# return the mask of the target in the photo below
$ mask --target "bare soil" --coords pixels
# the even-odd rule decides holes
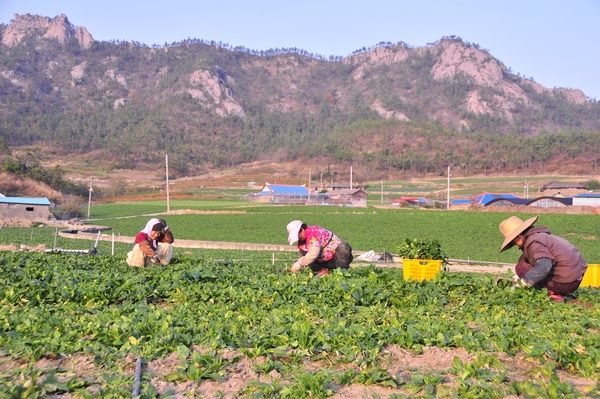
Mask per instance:
[[[184,361],[174,353],[163,358],[142,363],[141,373],[143,384],[151,384],[160,395],[170,392],[170,398],[183,399],[191,397],[206,399],[252,397],[253,384],[257,382],[282,386],[290,383],[280,373],[274,370],[266,374],[261,372],[261,366],[269,360],[263,356],[251,359],[234,350],[222,350],[217,354],[226,360],[239,359],[225,369],[222,381],[213,380],[169,382],[166,376],[177,371],[177,367]],[[387,365],[387,371],[399,381],[409,382],[414,373],[424,374],[441,373],[451,369],[455,358],[459,358],[463,363],[471,363],[474,357],[462,348],[448,349],[433,347],[424,347],[422,353],[417,354],[394,345],[385,348],[382,359]],[[75,376],[92,383],[101,383],[104,370],[95,364],[92,356],[73,355],[56,358],[44,357],[34,364],[38,370],[59,370],[58,379],[64,382]],[[356,384],[342,387],[333,382],[326,386],[335,393],[331,398],[336,399],[388,398],[393,394],[411,394],[408,390],[402,388],[402,383],[398,389],[374,385],[367,386]],[[521,353],[513,357],[500,353],[496,355],[503,364],[507,378],[512,381],[529,381],[532,373],[540,364],[527,358]],[[340,373],[351,368],[360,373],[360,368],[355,365],[342,365],[334,363],[305,361],[304,368],[307,372],[314,372],[318,370],[334,370]],[[574,377],[562,371],[558,374],[561,381],[569,383],[580,392],[595,385],[595,381]],[[130,356],[122,360],[122,373],[134,378],[136,370],[136,359]],[[0,372],[13,368],[25,366],[25,362],[0,357]],[[443,386],[452,387],[456,384],[451,374],[444,374]],[[75,397],[70,394],[51,396],[68,399]],[[209,350],[196,346],[191,349],[204,353]],[[92,384],[88,389],[94,394],[97,390]]]

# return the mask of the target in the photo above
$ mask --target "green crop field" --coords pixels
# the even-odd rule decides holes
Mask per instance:
[[[0,398],[120,398],[133,396],[136,359],[142,359],[138,398],[194,397],[215,398],[466,398],[571,398],[600,397],[600,292],[594,288],[581,288],[577,305],[551,302],[543,291],[494,283],[494,274],[444,273],[430,281],[404,281],[401,269],[368,265],[335,272],[324,278],[313,278],[309,272],[290,274],[284,270],[296,255],[292,252],[213,250],[176,248],[172,264],[165,267],[131,268],[123,261],[130,244],[116,243],[114,253],[109,241],[100,241],[97,256],[23,251],[0,251]],[[498,252],[502,239],[497,225],[511,213],[399,209],[255,206],[244,202],[171,201],[171,210],[192,209],[203,213],[163,214],[177,238],[258,243],[286,244],[286,223],[295,218],[330,228],[360,251],[393,251],[406,238],[437,239],[451,258],[514,263],[520,251]],[[165,212],[164,202],[99,205],[92,207],[92,225],[110,227],[109,234],[134,236],[154,213]],[[539,222],[579,246],[590,263],[600,263],[597,236],[598,215],[541,215]],[[0,232],[0,244],[90,249],[91,242],[57,237],[55,227],[37,225],[29,228],[4,227]]]
[[[518,249],[499,253],[499,247],[503,240],[498,228],[499,223],[513,214],[506,212],[482,212],[406,209],[353,208],[341,207],[269,206],[237,201],[171,201],[170,211],[187,209],[205,213],[194,213],[162,215],[168,222],[177,238],[195,240],[222,241],[275,244],[287,244],[285,225],[293,219],[300,219],[309,224],[317,224],[332,230],[359,251],[394,252],[399,244],[406,238],[425,238],[438,240],[451,259],[514,263],[519,256]],[[564,237],[580,248],[589,263],[600,263],[600,249],[598,231],[599,215],[542,214],[536,225],[546,225],[556,234]],[[133,237],[145,224],[152,214],[163,213],[167,210],[164,201],[147,202],[92,206],[90,224],[107,226],[116,234]],[[54,235],[54,228],[32,228],[34,235],[41,235],[40,229],[52,232],[46,240],[48,245]],[[0,243],[10,241],[11,235],[2,231],[0,235]],[[526,220],[533,214],[514,214]],[[27,229],[20,235],[27,239]],[[26,244],[30,242],[12,242],[16,244]]]
[[[499,222],[514,214],[501,212],[481,212],[405,209],[390,209],[330,207],[295,207],[251,206],[247,203],[234,202],[172,201],[171,210],[189,209],[207,212],[198,214],[180,214],[164,215],[177,238],[193,240],[222,241],[276,244],[286,244],[286,224],[292,219],[300,219],[310,224],[318,224],[331,230],[350,243],[356,251],[394,252],[399,244],[406,238],[425,238],[438,240],[450,258],[475,261],[515,263],[520,253],[517,249],[499,253],[499,247],[503,240],[498,228]],[[600,263],[600,248],[597,228],[599,215],[542,214],[537,224],[547,226],[556,234],[564,237],[580,248],[589,263]],[[93,207],[91,224],[109,227],[116,235],[133,236],[143,227],[152,214],[165,211],[165,205],[158,202],[147,203],[115,204],[102,205]],[[29,228],[5,228],[0,233],[0,243],[33,246],[44,243],[49,249],[54,246],[55,227],[33,227]],[[85,248],[89,243],[59,238],[58,247],[65,248],[72,246]],[[515,214],[523,219],[530,218],[532,214]],[[109,244],[103,242],[103,250]]]

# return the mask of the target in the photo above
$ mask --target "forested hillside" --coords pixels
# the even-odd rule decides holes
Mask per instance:
[[[374,177],[393,172],[416,173],[441,173],[449,166],[480,174],[486,171],[541,173],[563,170],[569,173],[595,173],[600,156],[600,104],[576,89],[548,89],[510,70],[486,50],[455,37],[447,37],[425,47],[413,48],[402,43],[381,43],[345,57],[323,57],[299,49],[251,50],[192,38],[157,47],[133,42],[97,42],[84,28],[76,27],[63,15],[53,18],[23,15],[0,27],[0,135],[8,145],[3,156],[9,158],[12,150],[29,146],[43,148],[46,157],[86,156],[89,162],[101,161],[113,168],[140,168],[160,162],[169,154],[173,176],[190,175],[258,160],[311,162],[313,158],[328,164],[355,165]]]

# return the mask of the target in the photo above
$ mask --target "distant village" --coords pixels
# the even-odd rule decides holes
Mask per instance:
[[[273,204],[286,205],[325,205],[340,206],[367,207],[367,193],[363,188],[348,184],[332,184],[329,189],[315,187],[310,190],[304,185],[297,186],[291,185],[280,185],[265,183],[264,187],[258,193],[249,195],[245,198],[251,202],[269,202]]]
[[[556,207],[579,206],[588,206],[595,207],[600,206],[600,193],[591,193],[582,185],[575,183],[560,183],[554,182],[541,187],[539,195],[529,198],[525,198],[512,194],[499,194],[483,193],[472,199],[455,199],[450,202],[451,205],[470,205],[493,206],[507,206],[516,205],[547,208]]]
[[[567,207],[589,207],[590,213],[597,213],[600,206],[600,193],[589,192],[584,186],[576,183],[558,183],[554,182],[541,187],[537,195],[525,198],[513,194],[483,193],[471,198],[453,199],[449,202],[436,200],[431,200],[421,197],[399,197],[392,200],[386,205],[392,207],[403,207],[407,206],[431,208],[444,206],[450,209],[464,209],[473,207],[512,206],[548,208]],[[275,205],[299,205],[338,206],[364,208],[368,207],[367,200],[368,194],[363,188],[349,184],[334,184],[327,188],[313,187],[309,190],[305,185],[283,185],[271,184],[267,182],[259,192],[247,195],[243,198],[250,202],[269,203]],[[0,194],[0,218],[7,219],[30,219],[34,220],[55,218],[51,211],[52,203],[46,198],[6,197]]]
[[[453,209],[460,209],[465,206],[508,206],[515,205],[547,208],[552,207],[583,206],[600,207],[600,193],[591,193],[582,185],[575,183],[559,183],[553,182],[540,188],[540,193],[536,196],[524,198],[513,194],[482,193],[472,198],[452,199],[448,205]],[[298,186],[290,185],[279,185],[266,183],[260,192],[246,196],[248,201],[255,202],[268,202],[273,204],[300,205],[327,205],[334,206],[367,207],[367,193],[362,187],[352,186],[348,184],[335,184],[328,188],[313,187],[310,191],[305,185]],[[420,197],[400,197],[389,201],[390,206],[405,206],[434,207],[435,203],[447,205],[447,201],[435,201]]]

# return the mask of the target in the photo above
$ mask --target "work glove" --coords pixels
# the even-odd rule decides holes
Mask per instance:
[[[293,273],[295,273],[303,269],[304,267],[300,261],[301,260],[297,260],[290,268],[290,272]]]
[[[519,288],[528,287],[532,286],[532,284],[522,279],[515,275],[513,278],[513,288]]]
[[[167,231],[169,228],[166,221],[163,219],[159,219],[159,221],[163,226],[163,231]]]
[[[520,283],[522,286],[529,287],[533,286],[533,284],[524,280],[525,279],[520,279]]]
[[[153,264],[155,265],[160,264],[160,259],[158,255],[156,255],[151,258],[152,265]]]

